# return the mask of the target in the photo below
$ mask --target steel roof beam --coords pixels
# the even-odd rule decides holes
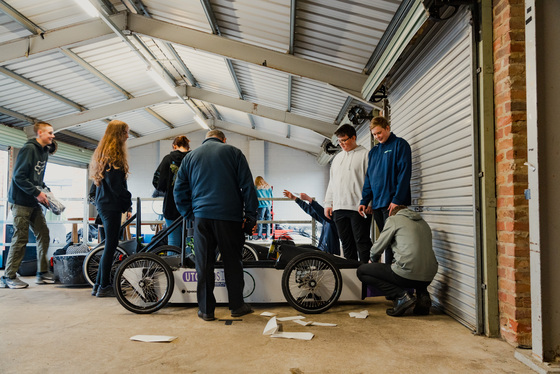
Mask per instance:
[[[223,106],[232,109],[261,117],[270,119],[308,129],[316,132],[324,136],[330,137],[337,128],[334,124],[298,115],[281,110],[269,107],[252,102],[208,91],[193,87],[187,87],[187,96],[194,99],[212,103],[219,106]]]
[[[193,121],[191,124],[174,128],[172,129],[160,131],[156,133],[151,134],[137,138],[127,140],[127,144],[128,148],[132,148],[152,143],[161,140],[177,136],[186,134],[200,130],[202,130],[199,124]]]
[[[240,125],[229,122],[218,120],[213,120],[213,123],[216,128],[220,128],[229,131],[239,134],[263,140],[296,149],[301,150],[316,156],[320,153],[321,149],[319,146],[315,147],[310,144],[288,139],[282,136],[272,134],[262,131],[256,130]]]
[[[115,37],[113,32],[101,19],[96,19],[91,21],[58,29],[51,31],[46,31],[43,36],[32,36],[0,44],[0,63],[13,60],[20,58],[26,58],[35,54],[60,48],[67,46],[74,46],[87,41],[104,38]],[[122,29],[126,27],[126,14],[122,13],[110,17],[112,21]]]
[[[0,73],[3,74],[16,81],[34,89],[44,94],[76,109],[83,112],[86,108],[81,105],[76,103],[61,95],[22,76],[4,67],[0,66]]]
[[[0,11],[1,11],[25,28],[33,34],[38,35],[43,34],[44,30],[26,17],[14,8],[12,7],[4,1],[0,0]]]
[[[0,113],[14,118],[20,120],[28,122],[32,125],[36,120],[35,118],[28,116],[25,115],[15,111],[13,111],[7,108],[0,106]]]
[[[174,101],[177,99],[170,97],[165,91],[159,91],[157,92],[137,97],[127,100],[119,101],[103,106],[95,108],[82,112],[68,115],[56,118],[50,119],[49,123],[53,126],[55,132],[87,122],[95,120],[102,120],[117,114],[128,112],[133,110],[140,109],[169,101]],[[184,87],[182,89],[184,93]]]
[[[177,93],[182,97],[186,97],[190,100],[198,100],[240,111],[246,113],[270,119],[308,129],[330,138],[336,129],[334,124],[313,119],[255,103],[193,87],[180,86],[176,88]],[[56,131],[72,127],[82,123],[106,118],[117,114],[148,107],[165,102],[171,102],[175,100],[169,97],[163,90],[158,92],[122,101],[91,109],[86,111],[52,119],[49,122]]]
[[[359,97],[363,85],[368,77],[364,74],[354,72],[287,54],[256,46],[219,36],[134,14],[128,14],[128,32],[136,33],[220,55],[224,57],[264,66],[285,72],[294,75],[312,79],[330,84],[338,88],[353,92]]]
[[[115,90],[121,93],[125,98],[129,99],[133,97],[131,94],[116,83],[98,70],[80,57],[72,51],[66,48],[62,48],[60,51],[83,68],[102,81],[111,87]]]

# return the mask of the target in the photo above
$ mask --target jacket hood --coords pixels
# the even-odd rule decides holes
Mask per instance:
[[[398,212],[397,215],[403,215],[412,220],[416,220],[414,221],[420,220],[422,219],[421,215],[418,212],[412,211],[411,210],[407,208],[408,209],[403,209]]]
[[[184,157],[188,152],[182,152],[178,150],[175,150],[169,153],[171,160],[180,165],[181,162]]]

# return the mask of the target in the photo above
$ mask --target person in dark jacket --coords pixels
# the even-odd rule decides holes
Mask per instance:
[[[0,281],[0,288],[27,288],[28,284],[19,279],[16,273],[24,257],[27,244],[30,226],[35,235],[37,244],[37,273],[36,284],[54,283],[54,276],[48,269],[48,265],[46,257],[50,241],[49,232],[43,212],[39,204],[48,205],[47,195],[38,188],[47,188],[43,181],[50,147],[55,137],[51,124],[40,122],[33,125],[36,138],[27,141],[18,153],[13,172],[13,176],[8,195],[8,200],[10,204],[14,219],[14,231],[4,273]]]
[[[340,255],[340,242],[337,229],[335,223],[324,215],[324,208],[320,204],[305,193],[301,193],[299,198],[289,191],[285,190],[283,191],[284,196],[294,201],[308,214],[322,225],[322,229],[318,243],[318,248],[325,252],[337,255]]]
[[[156,190],[164,193],[163,210],[163,215],[168,228],[180,215],[176,207],[173,195],[173,189],[177,172],[185,155],[190,151],[190,141],[186,136],[182,135],[176,137],[172,143],[173,151],[164,157],[154,174],[152,183]],[[174,246],[181,247],[182,243],[182,226],[179,226],[168,235],[168,244]],[[187,250],[190,254],[190,250],[187,246]]]
[[[127,177],[129,170],[126,147],[125,143],[128,138],[129,126],[122,121],[112,120],[108,125],[104,135],[92,156],[90,164],[90,177],[96,186],[95,197],[95,205],[105,230],[105,247],[101,258],[96,281],[91,294],[100,297],[114,296],[113,288],[110,277],[110,273],[114,254],[118,244],[122,213],[128,212],[132,205],[131,196],[127,186]]]
[[[198,316],[206,321],[214,320],[216,302],[213,292],[215,284],[215,248],[219,248],[222,257],[229,302],[232,317],[238,317],[254,312],[249,304],[244,303],[243,296],[244,281],[243,276],[242,251],[245,238],[244,233],[253,233],[256,222],[258,201],[251,173],[246,158],[240,150],[226,143],[226,136],[219,130],[210,130],[201,146],[186,155],[178,171],[174,189],[175,202],[181,215],[188,219],[194,219],[194,240],[195,262],[198,279],[197,288]]]
[[[368,165],[362,192],[362,197],[359,208],[360,213],[365,212],[367,206],[370,202],[373,210],[373,217],[380,232],[383,231],[385,222],[393,209],[399,205],[411,205],[411,191],[410,187],[411,171],[411,148],[407,141],[394,135],[391,131],[388,121],[383,117],[374,117],[370,124],[370,131],[378,142],[370,151],[368,155]],[[391,248],[386,248],[385,253],[385,263],[391,264],[393,257]]]

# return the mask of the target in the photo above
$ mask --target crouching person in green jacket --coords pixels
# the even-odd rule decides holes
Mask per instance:
[[[413,312],[418,315],[428,315],[431,305],[431,300],[427,288],[437,273],[438,265],[432,246],[432,234],[429,226],[418,213],[410,210],[405,206],[396,206],[386,222],[384,228],[371,250],[371,263],[361,265],[357,270],[357,276],[362,282],[375,287],[383,292],[388,299],[394,300],[393,308],[387,309],[386,313],[391,316],[401,316],[410,308],[415,305]],[[383,264],[378,262],[383,251],[390,246],[394,253],[394,258],[392,264]],[[416,292],[416,297],[407,293],[406,288],[414,288]]]

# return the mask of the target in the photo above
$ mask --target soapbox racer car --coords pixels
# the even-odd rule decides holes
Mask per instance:
[[[254,244],[246,243],[244,251],[244,300],[250,303],[268,303],[287,302],[298,311],[309,314],[321,313],[327,310],[337,301],[353,301],[365,299],[366,288],[356,276],[356,268],[361,264],[357,261],[349,260],[323,252],[310,245],[295,246],[293,242],[273,241],[269,248]],[[126,258],[117,269],[114,284],[116,296],[122,306],[132,312],[141,314],[154,313],[169,303],[196,303],[197,274],[191,259],[175,255],[162,257],[152,253],[137,253]],[[215,287],[214,294],[218,303],[227,303],[228,298],[223,267],[218,261],[215,270]]]

